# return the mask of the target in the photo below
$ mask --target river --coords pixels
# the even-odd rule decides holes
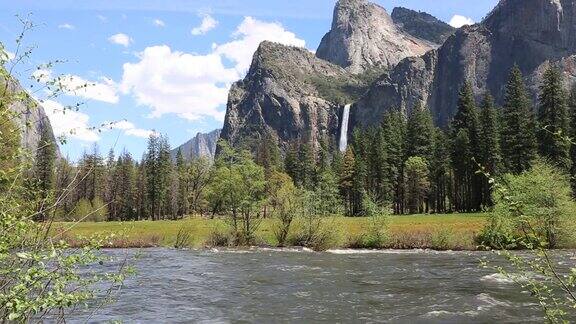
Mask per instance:
[[[483,257],[493,258],[493,254],[476,252],[387,251],[378,252],[339,250],[321,253],[298,250],[206,251],[182,251],[166,249],[140,250],[141,256],[133,263],[139,274],[126,282],[115,303],[103,307],[88,322],[95,323],[119,320],[125,323],[386,323],[535,323],[544,321],[540,312],[530,295],[492,269],[479,267],[479,259]],[[137,250],[105,251],[117,260],[134,255]],[[565,267],[575,263],[572,252],[561,252]],[[71,323],[87,321],[86,313],[78,313]],[[103,264],[103,270],[114,265]]]

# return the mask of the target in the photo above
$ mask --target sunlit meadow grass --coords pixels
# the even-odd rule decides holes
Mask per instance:
[[[192,248],[204,247],[211,233],[216,229],[226,229],[226,222],[221,219],[207,219],[195,217],[177,221],[159,221],[83,223],[73,225],[69,223],[60,223],[56,225],[57,231],[69,228],[64,237],[74,245],[82,245],[82,240],[78,236],[88,236],[95,233],[117,233],[116,238],[112,239],[107,245],[114,248],[152,247],[156,246],[171,247],[176,243],[176,238],[181,228],[185,228],[190,232]],[[388,238],[384,247],[400,249],[426,248],[442,250],[476,250],[475,236],[480,232],[486,221],[486,214],[452,214],[450,215],[429,215],[391,216],[389,221]],[[334,231],[336,239],[334,248],[346,248],[351,238],[361,234],[368,227],[369,218],[353,218],[337,217],[326,220],[326,224]],[[275,246],[277,243],[274,237],[274,220],[267,219],[262,222],[258,235],[264,245]],[[299,226],[295,222],[294,227]]]

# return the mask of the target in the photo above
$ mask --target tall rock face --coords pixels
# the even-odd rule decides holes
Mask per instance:
[[[495,96],[497,103],[502,104],[506,84],[510,70],[516,64],[520,67],[531,87],[534,97],[543,68],[547,64],[552,64],[563,68],[567,75],[574,75],[574,61],[570,56],[576,54],[576,0],[502,0],[481,24],[461,28],[436,51],[432,51],[422,58],[410,58],[403,61],[390,72],[375,83],[364,97],[354,106],[352,119],[355,125],[369,125],[379,121],[374,119],[388,109],[400,108],[408,112],[417,101],[428,106],[440,127],[447,125],[456,111],[459,88],[466,82],[470,82],[478,99],[484,92],[489,91]]]
[[[16,80],[9,80],[7,89],[9,93],[25,93],[24,99],[12,102],[9,107],[15,114],[17,118],[17,122],[22,132],[21,135],[21,145],[33,156],[34,156],[41,140],[41,135],[45,129],[51,137],[51,140],[58,145],[58,142],[54,135],[50,121],[43,108],[39,103],[27,95],[25,91]],[[57,147],[57,156],[60,156],[60,152]],[[3,79],[0,83],[1,84],[5,83]]]
[[[234,146],[255,147],[261,138],[271,136],[277,140],[282,149],[286,149],[291,142],[302,141],[318,146],[321,142],[334,144],[340,125],[340,116],[343,105],[355,101],[364,91],[366,84],[342,68],[317,58],[314,54],[303,48],[290,47],[270,42],[263,42],[255,53],[251,67],[245,79],[234,84],[230,91],[225,122],[221,137]]]
[[[214,160],[214,159],[218,141],[222,130],[218,129],[206,134],[200,132],[193,138],[184,144],[171,151],[171,155],[173,159],[176,159],[177,154],[180,149],[185,159],[188,159],[202,157]]]
[[[336,5],[331,29],[323,38],[317,52],[317,57],[343,67],[351,73],[359,74],[374,68],[390,69],[403,59],[408,57],[419,56],[434,48],[435,44],[431,42],[412,36],[396,25],[384,8],[364,0],[339,0]]]
[[[425,12],[420,12],[401,7],[396,7],[393,11],[391,16],[395,24],[411,35],[428,41],[440,45],[444,43],[448,37],[454,33],[456,29],[448,24]]]

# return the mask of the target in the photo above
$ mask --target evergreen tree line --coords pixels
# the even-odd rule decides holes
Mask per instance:
[[[65,158],[56,160],[54,172],[44,171],[44,177],[52,183],[44,189],[50,188],[54,197],[61,197],[56,212],[59,220],[109,221],[152,220],[177,219],[201,209],[201,196],[211,174],[211,162],[205,158],[186,159],[180,150],[174,161],[170,155],[171,149],[166,136],[153,135],[149,138],[147,150],[140,161],[135,160],[130,153],[124,151],[116,158],[112,149],[105,160],[95,145],[90,152],[85,152],[75,165]],[[43,159],[36,158],[38,166]],[[46,164],[45,170],[49,170],[50,166]]]
[[[330,210],[344,210],[348,216],[366,215],[367,204],[389,207],[397,214],[464,212],[480,212],[493,205],[491,185],[480,170],[495,176],[506,174],[519,174],[529,169],[535,158],[541,156],[567,172],[576,174],[576,150],[572,149],[565,137],[576,138],[576,89],[566,94],[561,73],[553,67],[546,71],[540,90],[538,108],[533,106],[519,69],[515,67],[511,72],[502,109],[496,108],[491,95],[487,93],[478,104],[475,99],[472,87],[468,82],[460,90],[457,113],[446,130],[435,127],[430,111],[421,106],[414,107],[409,116],[393,110],[386,113],[379,127],[354,130],[350,147],[342,154],[326,142],[315,148],[306,141],[292,143],[282,157],[277,140],[271,136],[263,137],[252,154],[242,151],[222,153],[216,163],[203,159],[186,159],[180,151],[172,160],[167,137],[155,135],[149,137],[147,151],[139,162],[126,151],[116,158],[112,150],[104,159],[96,148],[85,153],[75,165],[64,159],[55,159],[54,148],[48,145],[38,151],[34,173],[35,184],[46,197],[62,197],[57,212],[61,219],[110,220],[116,221],[177,219],[194,213],[214,215],[222,212],[225,193],[217,191],[218,175],[226,174],[221,168],[235,169],[229,165],[242,156],[242,165],[249,165],[248,159],[263,170],[264,182],[277,177],[279,173],[289,176],[297,188],[323,194]],[[266,203],[260,216],[266,217]]]
[[[506,174],[521,174],[529,169],[538,155],[568,173],[576,175],[576,150],[572,149],[569,140],[576,137],[576,88],[569,93],[564,90],[564,81],[560,72],[554,68],[550,68],[545,72],[539,94],[538,106],[534,108],[519,68],[515,67],[511,72],[505,91],[504,103],[502,109],[497,109],[490,94],[486,93],[480,102],[476,102],[471,84],[467,83],[460,89],[457,112],[446,131],[435,127],[429,111],[419,106],[414,107],[407,118],[397,111],[387,112],[380,126],[364,130],[356,130],[353,135],[353,143],[344,156],[340,185],[350,215],[362,215],[364,196],[371,197],[381,204],[390,204],[397,214],[413,213],[478,212],[493,206],[491,186],[484,173],[497,177]]]

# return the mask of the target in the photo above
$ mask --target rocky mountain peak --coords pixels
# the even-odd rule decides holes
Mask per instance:
[[[385,110],[398,107],[408,110],[416,103],[422,103],[429,108],[439,125],[446,126],[457,110],[458,92],[463,82],[470,82],[478,99],[486,92],[490,92],[495,98],[497,104],[502,105],[505,93],[505,88],[511,68],[517,64],[525,77],[536,103],[537,98],[536,94],[544,67],[550,64],[560,67],[567,79],[576,80],[576,29],[576,0],[501,0],[498,5],[481,23],[459,29],[435,52],[431,52],[427,61],[426,57],[404,60],[378,83],[357,103],[353,120],[362,125],[369,124]]]
[[[576,0],[502,0],[499,4],[486,18],[483,23],[491,32],[498,35],[517,46],[522,45],[524,50],[534,50],[545,51],[546,56],[562,57],[573,52],[576,48]],[[520,41],[525,44],[515,44]]]
[[[189,159],[202,157],[208,159],[213,160],[215,155],[218,140],[220,136],[221,130],[217,129],[209,133],[199,133],[193,138],[184,144],[178,147],[171,152],[172,159],[176,159],[179,150],[181,151],[185,159]]]
[[[315,74],[334,76],[346,73],[343,69],[339,69],[332,64],[318,59],[311,52],[304,48],[300,48],[292,46],[288,46],[268,41],[264,41],[259,46],[254,55],[252,64],[248,73],[248,77],[264,73],[268,76],[279,79],[286,74],[296,74],[300,75]],[[359,1],[357,0],[348,0],[351,1]]]
[[[353,102],[363,93],[367,84],[342,68],[327,61],[319,59],[307,49],[294,47],[264,41],[255,53],[251,67],[246,77],[232,86],[229,94],[226,117],[221,137],[234,146],[255,148],[262,138],[271,137],[276,139],[282,149],[286,149],[293,141],[305,141],[317,146],[322,142],[333,142],[340,125],[339,118],[341,108],[344,104]]]
[[[56,155],[60,157],[60,151],[58,145],[59,142],[54,135],[50,120],[41,104],[31,97],[16,79],[11,78],[7,79],[2,78],[0,84],[7,81],[7,88],[8,93],[19,94],[24,94],[21,99],[13,101],[8,108],[18,116],[15,120],[21,130],[21,146],[25,149],[33,156],[35,156],[37,149],[40,144],[42,133],[47,130],[52,142],[56,145]]]
[[[423,39],[440,45],[444,43],[449,36],[453,34],[456,29],[448,24],[427,13],[413,10],[401,7],[395,7],[392,13],[392,18],[395,24],[411,35]]]
[[[331,30],[323,38],[317,52],[317,57],[328,61],[345,68],[352,73],[359,74],[370,68],[379,67],[387,69],[391,68],[406,57],[417,56],[421,55],[435,47],[433,43],[413,36],[404,31],[395,24],[391,17],[384,8],[376,4],[363,0],[339,0],[335,6]]]

